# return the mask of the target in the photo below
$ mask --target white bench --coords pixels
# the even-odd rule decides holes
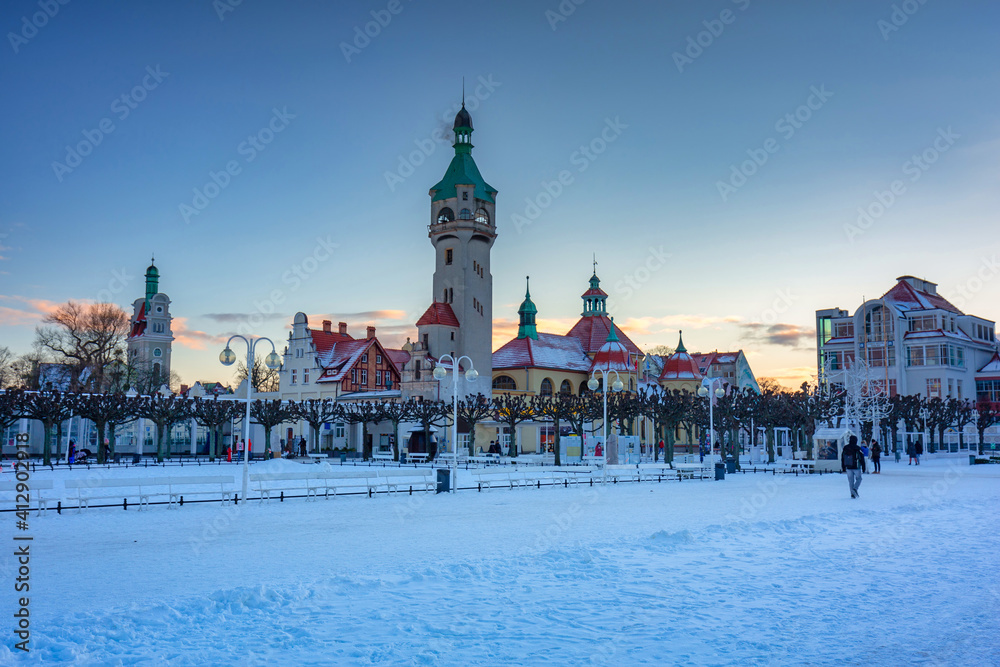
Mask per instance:
[[[398,493],[400,489],[405,490],[436,491],[436,482],[434,470],[430,468],[414,469],[399,468],[399,469],[384,468],[378,470],[379,485],[385,487],[387,493]]]
[[[587,465],[591,465],[602,466],[606,464],[606,457],[603,455],[599,456],[593,455],[583,455],[582,460],[583,464]]]
[[[477,485],[479,489],[506,488],[514,489],[520,487],[526,487],[537,486],[542,478],[527,473],[514,470],[506,471],[484,470],[484,471],[472,471],[473,480]]]
[[[129,495],[138,499],[138,507],[141,512],[143,505],[148,505],[149,497],[154,494],[149,489],[158,486],[151,478],[124,478],[101,479],[87,478],[83,479],[67,479],[64,484],[66,489],[77,489],[78,510],[82,512],[82,508],[89,508],[90,501],[111,500],[122,500],[126,502]],[[107,489],[136,489],[134,493],[129,493],[124,496],[117,494],[108,494]]]
[[[714,469],[705,464],[695,463],[679,463],[674,466],[678,473],[679,478],[684,479],[692,479],[697,478],[704,479],[714,476]]]
[[[613,483],[625,481],[630,482],[636,481],[641,481],[641,475],[638,469],[635,465],[613,465],[604,467],[604,473],[608,481],[612,481]]]
[[[392,450],[387,451],[375,451],[372,456],[374,460],[391,461],[395,460],[395,456]]]
[[[186,477],[176,477],[154,478],[151,483],[167,487],[168,508],[174,506],[182,496],[197,496],[201,495],[216,496],[221,496],[222,504],[225,505],[232,501],[235,492],[233,488],[234,482],[234,476],[188,476]],[[201,490],[188,488],[183,491],[174,487],[205,487],[207,486],[215,487],[210,490],[203,488]]]
[[[24,482],[10,481],[0,482],[0,492],[15,492],[11,499],[12,507],[16,508],[19,503],[17,501],[17,492],[18,484],[25,484],[28,489],[27,493],[29,497],[29,508],[32,495],[36,503],[37,515],[40,515],[41,511],[48,508],[48,503],[56,500],[56,498],[48,498],[39,493],[40,490],[50,490],[54,488],[52,480],[29,480]]]
[[[663,479],[672,480],[679,479],[679,471],[675,468],[662,464],[639,464],[638,471],[640,477],[640,481],[658,481]]]
[[[408,462],[426,462],[428,458],[428,453],[416,452],[418,453],[407,453],[406,458]]]
[[[314,452],[312,453],[307,453],[307,457],[311,459],[315,463],[320,463],[322,459],[328,459],[329,457],[327,453],[318,453]]]

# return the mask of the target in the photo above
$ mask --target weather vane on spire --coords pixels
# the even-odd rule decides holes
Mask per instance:
[[[593,256],[593,272],[595,276],[596,274],[596,269],[597,265],[596,256],[596,251]]]

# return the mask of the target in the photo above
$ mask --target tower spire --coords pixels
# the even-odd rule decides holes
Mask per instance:
[[[686,353],[687,351],[683,343],[682,334],[682,329],[679,332],[679,340],[678,345],[675,352],[680,353]]]
[[[529,284],[531,278],[526,276],[526,289],[525,298],[518,311],[519,317],[519,326],[517,338],[519,339],[530,338],[537,341],[538,337],[535,319],[536,319],[537,309],[531,300]]]

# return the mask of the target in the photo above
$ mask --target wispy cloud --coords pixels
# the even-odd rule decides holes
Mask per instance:
[[[209,343],[221,345],[227,340],[226,336],[211,335],[205,332],[188,328],[186,317],[173,317],[171,326],[175,341],[181,346],[197,350],[206,350]]]
[[[16,326],[29,325],[33,326],[39,324],[44,317],[57,309],[60,305],[51,301],[40,299],[32,299],[14,295],[0,295],[0,326]],[[3,301],[11,305],[2,305]]]
[[[255,313],[211,313],[202,315],[202,317],[221,323],[245,322],[251,317],[262,320],[272,320],[291,319],[290,316],[280,313],[265,314]]]
[[[768,324],[757,322],[740,324],[746,338],[751,341],[794,348],[808,347],[802,344],[811,342],[815,334],[813,328],[805,328],[795,324],[783,323]]]
[[[630,335],[640,336],[667,333],[675,333],[679,330],[695,329],[695,330],[740,323],[742,318],[734,315],[724,316],[715,316],[699,314],[673,314],[660,317],[630,317],[616,323]]]

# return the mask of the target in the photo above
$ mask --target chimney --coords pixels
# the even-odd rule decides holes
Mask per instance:
[[[338,323],[339,333],[342,335],[347,335],[347,323],[345,322],[340,322]]]
[[[368,326],[367,329],[367,339],[371,339],[375,338],[376,327],[372,326]]]
[[[187,384],[181,384],[180,389],[180,393],[181,395],[185,395],[188,393],[189,387]]]
[[[332,322],[329,320],[323,320],[323,331],[327,333],[331,333],[332,329]]]

